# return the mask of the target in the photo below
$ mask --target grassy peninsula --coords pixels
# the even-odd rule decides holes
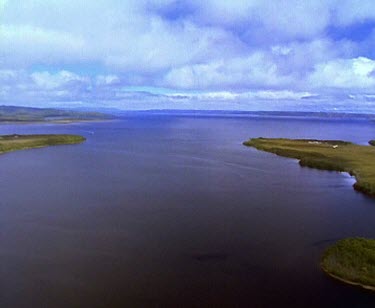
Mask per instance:
[[[348,238],[340,241],[327,249],[324,254],[322,259],[321,266],[324,271],[331,276],[342,281],[350,284],[362,286],[363,288],[375,290],[375,239],[355,238]]]
[[[31,135],[20,135],[14,134],[12,135],[0,135],[0,154],[13,151],[20,150],[45,147],[56,145],[72,144],[76,144],[85,141],[84,137],[77,135],[59,134]]]
[[[335,140],[294,139],[266,138],[253,138],[243,143],[244,145],[254,147],[259,150],[270,152],[281,156],[299,159],[299,165],[324,170],[347,172],[356,178],[356,182],[353,186],[356,190],[371,196],[375,196],[375,146],[365,146],[354,144],[350,142]]]

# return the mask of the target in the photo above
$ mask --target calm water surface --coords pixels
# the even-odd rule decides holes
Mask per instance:
[[[84,144],[23,151],[2,155],[0,161],[0,307],[327,307],[375,307],[375,294],[339,283],[325,276],[319,269],[319,260],[324,247],[341,238],[351,236],[375,237],[375,201],[355,192],[351,187],[353,180],[342,174],[302,168],[293,160],[279,157],[242,146],[241,142],[251,137],[278,137],[342,139],[364,144],[375,137],[375,124],[367,121],[258,118],[155,116],[128,117],[115,122],[62,125],[0,125],[0,134],[17,133],[75,133],[85,135],[88,139]]]

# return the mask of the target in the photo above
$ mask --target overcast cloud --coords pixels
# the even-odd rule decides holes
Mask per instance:
[[[0,104],[63,107],[87,106],[92,107],[114,107],[124,109],[156,109],[161,108],[259,110],[333,110],[359,112],[375,112],[375,2],[370,0],[285,1],[237,0],[176,1],[90,0],[0,0]]]

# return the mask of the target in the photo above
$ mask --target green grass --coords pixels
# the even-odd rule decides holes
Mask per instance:
[[[50,146],[56,145],[71,144],[82,143],[80,142],[86,141],[84,137],[77,135],[72,135],[62,134],[56,135],[52,134],[46,135],[18,135],[4,135],[0,136],[0,154],[13,151],[20,150]]]
[[[336,140],[321,140],[299,139],[254,138],[243,143],[244,145],[254,147],[259,150],[270,152],[281,156],[298,159],[300,160],[300,165],[323,170],[347,172],[351,175],[355,176],[356,182],[353,187],[357,190],[371,196],[375,196],[375,147],[371,146],[364,146],[358,145],[348,142]]]
[[[348,238],[340,241],[328,248],[324,253],[321,264],[322,269],[329,274],[348,283],[357,284],[367,287],[374,288],[375,286],[375,239],[355,238]]]

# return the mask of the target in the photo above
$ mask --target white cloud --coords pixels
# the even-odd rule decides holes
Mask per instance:
[[[46,71],[42,72],[38,72],[32,73],[30,77],[37,87],[47,90],[60,88],[63,87],[75,85],[84,85],[89,83],[89,79],[78,75],[68,71],[63,70],[55,74],[52,74]]]
[[[7,5],[7,0],[0,0],[0,13],[4,10],[6,3]]]
[[[202,89],[206,88],[231,87],[272,87],[286,85],[291,81],[288,76],[282,76],[278,74],[278,69],[276,63],[266,54],[258,52],[247,57],[222,60],[207,63],[188,66],[184,66],[179,68],[173,69],[165,76],[164,83],[168,86],[180,88]]]
[[[267,1],[261,1],[261,5],[257,11],[259,18],[263,22],[267,32],[279,37],[292,38],[297,38],[312,37],[318,35],[323,32],[329,21],[330,14],[329,7],[324,1],[290,0],[286,5],[284,1],[275,1],[271,2]]]
[[[117,46],[114,52],[105,57],[105,63],[110,67],[116,70],[126,70],[142,72],[146,73],[168,69],[185,64],[190,63],[204,62],[208,58],[214,59],[229,56],[244,48],[243,43],[235,37],[229,32],[221,29],[208,27],[198,27],[190,22],[185,22],[173,24],[164,21],[160,18],[151,18],[147,29],[133,33],[123,33],[122,37],[128,36],[123,40],[121,45]]]
[[[167,97],[174,98],[185,98],[206,101],[211,101],[220,100],[225,101],[246,100],[250,101],[265,100],[298,100],[306,97],[314,95],[309,92],[296,92],[284,90],[264,90],[262,91],[233,92],[227,91],[221,91],[209,92],[195,93],[183,92],[168,94]]]
[[[110,74],[112,75],[98,75],[96,78],[96,84],[99,85],[112,85],[119,84],[120,82],[120,78],[116,75]]]
[[[327,87],[353,89],[370,89],[375,86],[375,61],[364,57],[357,57],[359,58],[347,59],[337,59],[324,63],[320,63],[315,66],[315,70],[309,78],[310,82],[316,87]]]
[[[39,62],[50,63],[63,60],[68,61],[73,58],[75,61],[83,58],[82,51],[85,46],[84,40],[70,33],[57,31],[26,25],[4,25],[0,25],[0,52],[5,58],[7,62],[19,64],[31,64]]]
[[[356,22],[361,22],[375,19],[375,2],[372,0],[363,0],[359,1],[353,0],[336,0],[335,3],[335,12],[334,21],[339,25],[349,25]]]
[[[277,91],[273,91],[267,90],[269,91],[260,91],[252,92],[248,93],[245,97],[252,98],[264,99],[269,100],[297,100],[310,96],[314,95],[313,94],[309,92],[297,92],[285,90]]]
[[[0,70],[0,82],[4,83],[9,82],[16,79],[17,77],[17,72],[13,70],[6,69],[4,70]]]
[[[265,35],[268,40],[276,39],[307,38],[321,33],[329,23],[331,6],[330,1],[311,1],[297,0],[281,1],[245,0],[225,1],[227,0],[209,0],[207,1],[194,1],[198,7],[195,18],[198,23],[213,25],[224,27],[238,28],[247,33],[252,40],[257,39],[263,40]]]

